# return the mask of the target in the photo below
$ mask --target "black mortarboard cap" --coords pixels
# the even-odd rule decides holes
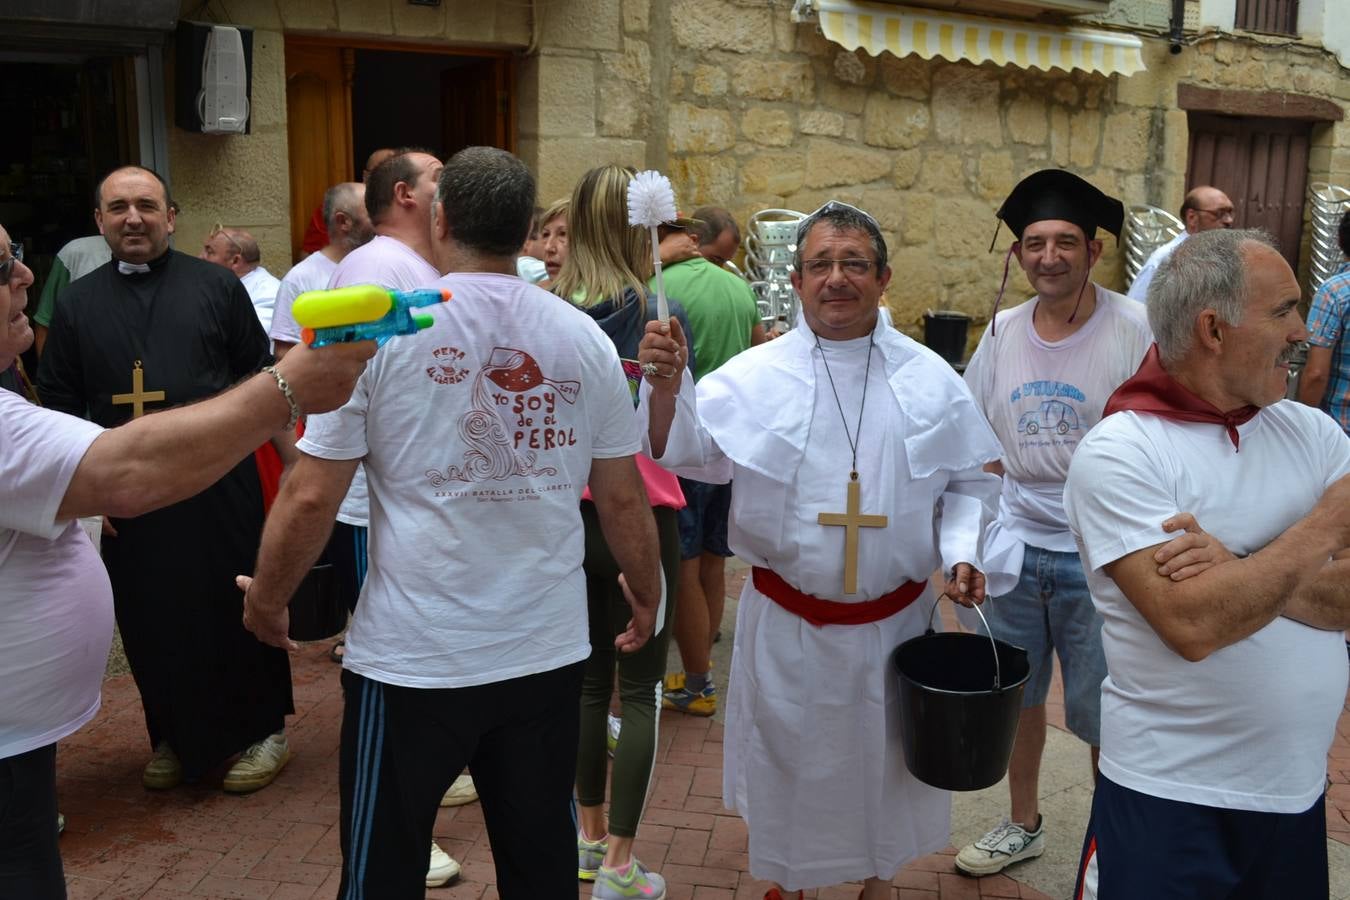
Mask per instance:
[[[1079,176],[1061,169],[1045,169],[1029,175],[1016,185],[997,213],[998,218],[1005,222],[1019,240],[1026,226],[1039,221],[1054,219],[1072,222],[1082,228],[1087,238],[1092,240],[1098,227],[1104,228],[1119,239],[1124,217],[1124,208],[1121,201],[1109,196]]]

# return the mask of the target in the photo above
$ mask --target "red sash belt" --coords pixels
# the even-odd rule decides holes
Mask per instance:
[[[870,601],[848,603],[824,599],[799,591],[771,570],[755,566],[752,571],[753,584],[756,589],[782,607],[816,626],[831,624],[856,625],[882,620],[898,613],[920,596],[928,582],[907,582],[891,592]]]

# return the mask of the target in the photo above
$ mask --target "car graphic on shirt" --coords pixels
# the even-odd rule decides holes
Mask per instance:
[[[1048,400],[1041,403],[1037,409],[1026,412],[1018,419],[1017,432],[1034,435],[1042,431],[1051,431],[1062,435],[1080,428],[1078,413],[1068,404],[1058,400]]]

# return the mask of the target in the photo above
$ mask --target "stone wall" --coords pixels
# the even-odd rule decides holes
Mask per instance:
[[[675,0],[671,35],[677,49],[669,83],[669,168],[684,204],[725,204],[742,220],[755,210],[780,206],[809,212],[830,196],[861,205],[877,216],[891,246],[895,277],[888,298],[898,325],[915,332],[926,308],[956,308],[986,322],[1011,238],[1005,228],[991,254],[995,210],[1012,185],[1025,174],[1047,166],[1068,167],[1127,203],[1145,202],[1171,209],[1179,208],[1184,186],[1188,138],[1186,113],[1176,108],[1177,83],[1271,90],[1295,90],[1342,101],[1350,99],[1350,81],[1328,54],[1266,47],[1228,38],[1205,40],[1173,57],[1162,40],[1145,40],[1147,71],[1128,77],[1030,70],[844,51],[808,24],[793,24],[784,5],[719,0]],[[1350,125],[1316,127],[1311,180],[1350,176]],[[1124,264],[1111,236],[1105,235],[1106,253],[1095,274],[1100,282],[1121,289]],[[1031,291],[1014,263],[1008,297],[1014,301]]]
[[[178,249],[195,254],[215,222],[245,228],[259,240],[264,265],[279,276],[290,267],[289,183],[284,46],[285,33],[383,39],[454,46],[527,47],[531,36],[528,7],[521,4],[447,0],[439,7],[413,7],[404,0],[218,0],[204,7],[198,0],[183,0],[182,16],[215,16],[214,21],[253,28],[253,73],[250,135],[209,135],[189,132],[169,125],[170,178],[181,208],[175,243]],[[175,62],[170,49],[166,70],[168,118],[173,123]]]

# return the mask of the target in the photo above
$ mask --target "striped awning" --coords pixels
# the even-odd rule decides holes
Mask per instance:
[[[815,12],[825,37],[849,50],[861,48],[873,57],[886,50],[899,57],[913,53],[927,60],[939,56],[951,61],[964,60],[977,64],[987,61],[1047,71],[1057,68],[1067,72],[1076,69],[1108,75],[1130,75],[1145,69],[1139,39],[1131,35],[1083,28],[1055,26],[851,0],[798,0],[793,19],[801,21],[807,5]]]

